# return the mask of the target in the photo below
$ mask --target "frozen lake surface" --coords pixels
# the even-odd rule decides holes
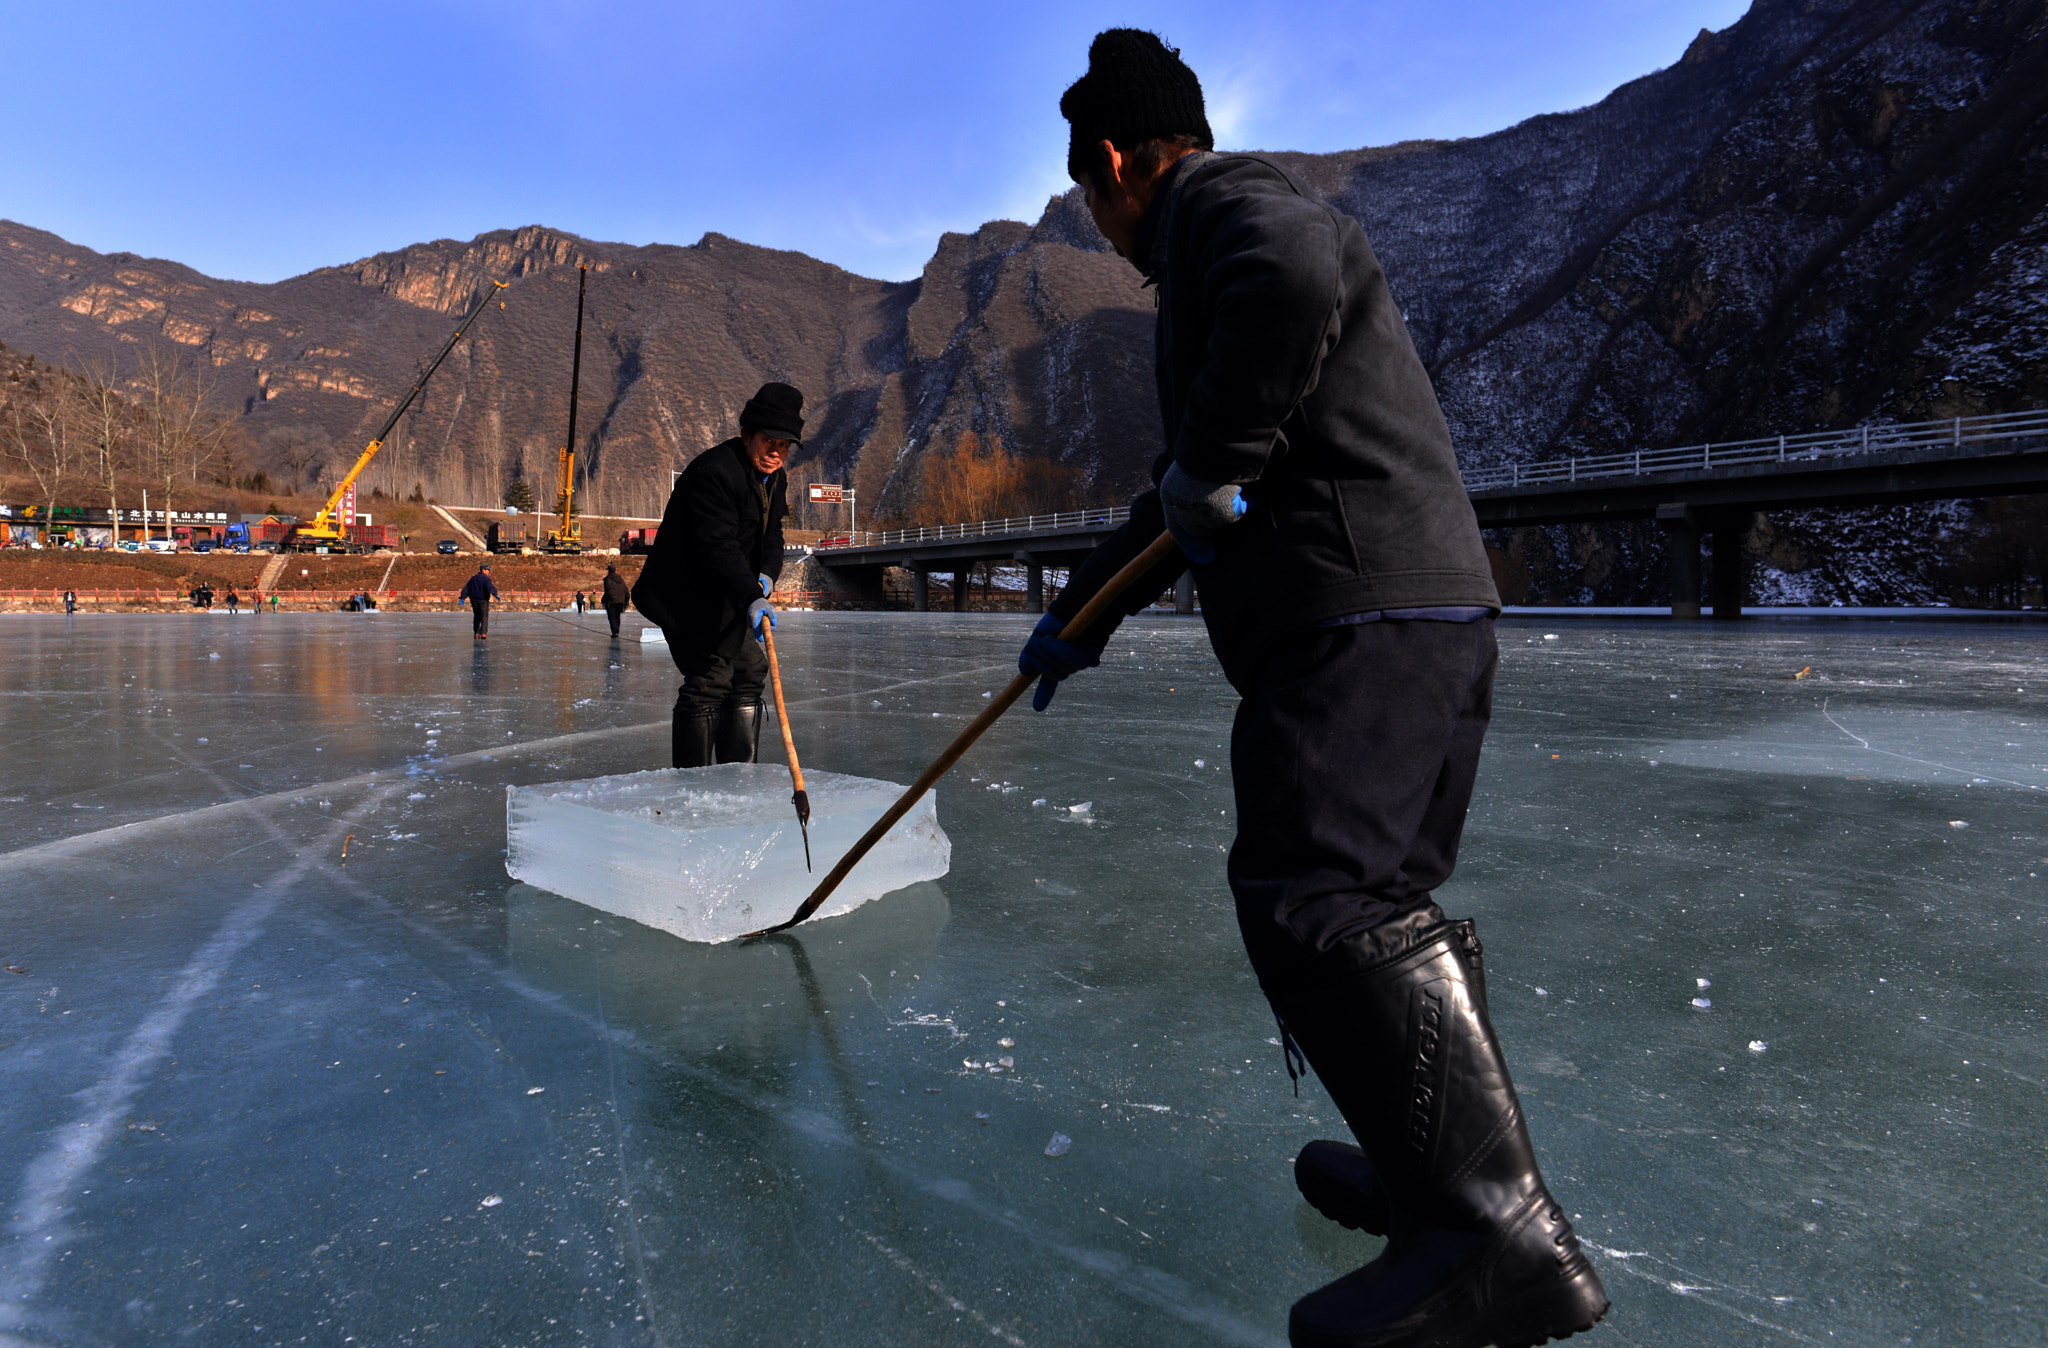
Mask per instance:
[[[1292,1096],[1222,885],[1233,814],[1225,748],[1233,698],[1192,620],[1141,619],[1042,716],[1014,710],[943,784],[938,815],[953,844],[951,873],[758,945],[695,946],[508,879],[504,788],[663,766],[676,676],[663,647],[604,640],[602,618],[504,614],[486,647],[461,614],[0,618],[6,769],[0,800],[0,1344],[1282,1344],[1290,1301],[1375,1252],[1298,1201],[1288,1163],[1304,1140],[1345,1134],[1313,1080]],[[1504,621],[1497,711],[1461,867],[1441,903],[1480,921],[1493,1007],[1548,1174],[1616,1300],[1594,1343],[2034,1344],[2048,1329],[2043,1083],[2048,1081],[2048,631],[2038,626],[1835,622],[1728,624]],[[778,642],[806,768],[908,782],[1008,678],[1029,617],[793,613]]]

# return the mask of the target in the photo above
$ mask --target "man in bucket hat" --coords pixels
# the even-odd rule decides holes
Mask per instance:
[[[784,462],[803,436],[803,395],[788,383],[768,382],[744,405],[739,418],[740,435],[702,452],[679,476],[631,598],[641,613],[662,628],[683,680],[672,718],[672,766],[685,767],[756,760],[761,719],[761,697],[769,672],[759,632],[776,624],[776,613],[768,599],[783,562],[782,522],[787,512]]]
[[[1095,664],[1116,622],[1146,606],[1192,562],[1213,647],[1241,697],[1231,747],[1240,829],[1227,866],[1242,935],[1294,1067],[1297,1044],[1349,1124],[1357,1142],[1310,1141],[1294,1167],[1302,1194],[1329,1219],[1389,1237],[1378,1259],[1297,1301],[1288,1328],[1297,1348],[1471,1348],[1539,1343],[1593,1327],[1609,1303],[1563,1212],[1546,1189],[1490,1017],[1473,924],[1447,920],[1432,894],[1451,874],[1490,714],[1498,598],[1439,404],[1360,226],[1268,158],[1214,153],[1198,78],[1154,33],[1114,28],[1094,39],[1088,71],[1060,101],[1071,128],[1070,168],[1104,237],[1158,289],[1155,366],[1167,445],[1127,524],[1080,567],[1020,656],[1020,668],[1042,675],[1034,705],[1045,708],[1061,679]],[[1133,587],[1083,644],[1061,642],[1058,631],[1164,528],[1184,552]]]

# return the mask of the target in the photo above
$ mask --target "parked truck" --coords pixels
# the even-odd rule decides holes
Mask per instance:
[[[487,526],[486,539],[488,550],[494,554],[516,554],[524,551],[529,544],[528,527],[521,521],[492,522]]]
[[[403,542],[402,538],[396,526],[388,524],[352,524],[346,529],[350,551],[370,551],[395,549]]]
[[[619,549],[622,554],[643,554],[651,551],[658,529],[654,527],[625,530],[620,537]]]

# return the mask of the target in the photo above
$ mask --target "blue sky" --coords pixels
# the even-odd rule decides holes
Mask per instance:
[[[418,241],[540,222],[603,241],[691,243],[709,229],[759,244],[799,249],[866,275],[900,279],[918,273],[940,234],[1002,217],[1032,220],[1066,183],[1058,94],[1085,69],[1089,37],[1111,23],[1154,28],[1178,47],[1203,80],[1220,147],[1325,151],[1415,138],[1481,135],[1536,114],[1588,105],[1622,83],[1674,62],[1701,27],[1724,28],[1746,9],[1745,0],[1396,0],[1001,5],[900,0],[658,4],[611,0],[374,0],[350,5],[0,0],[10,59],[0,90],[0,214],[96,249],[173,258],[214,276],[269,281]]]

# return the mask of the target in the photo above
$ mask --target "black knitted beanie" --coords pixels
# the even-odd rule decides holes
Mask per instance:
[[[1184,135],[1193,137],[1201,149],[1213,148],[1213,137],[1206,117],[1201,86],[1194,72],[1154,32],[1116,27],[1099,33],[1090,46],[1088,72],[1065,91],[1060,103],[1061,114],[1070,122],[1069,174],[1077,183],[1094,159],[1092,147],[1106,139],[1121,148],[1157,137]]]
[[[757,429],[777,438],[801,441],[804,422],[802,414],[803,394],[791,385],[779,382],[768,382],[744,406],[739,417],[739,425],[743,433]]]

